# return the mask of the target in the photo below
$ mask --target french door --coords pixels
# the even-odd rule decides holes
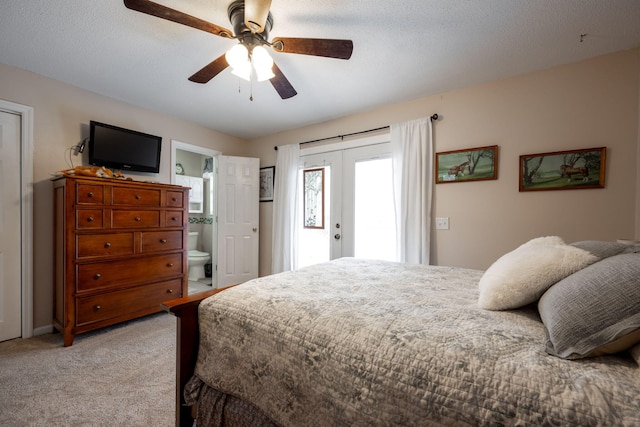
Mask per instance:
[[[395,219],[392,186],[391,154],[389,143],[379,144],[317,154],[301,156],[300,188],[301,193],[299,210],[301,221],[298,246],[298,267],[314,264],[346,256],[360,258],[395,260]]]

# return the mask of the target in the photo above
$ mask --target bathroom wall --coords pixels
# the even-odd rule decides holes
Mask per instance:
[[[203,213],[189,212],[189,231],[199,232],[199,239],[198,250],[212,254],[214,247],[213,243],[214,229],[214,217],[211,213],[212,198],[210,197],[213,181],[208,179],[204,179],[204,192]],[[180,163],[183,167],[185,176],[203,177],[203,173],[206,159],[210,157],[198,153],[194,153],[182,150],[176,150],[176,163]]]

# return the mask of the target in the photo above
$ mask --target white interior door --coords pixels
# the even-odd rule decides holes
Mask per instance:
[[[21,204],[20,162],[15,160],[20,158],[20,137],[21,119],[19,115],[0,111],[0,342],[21,336],[21,241]]]
[[[218,233],[217,286],[222,287],[245,282],[258,276],[259,226],[259,159],[253,158],[226,156],[218,156]]]

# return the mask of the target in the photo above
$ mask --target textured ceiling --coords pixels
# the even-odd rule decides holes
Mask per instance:
[[[299,94],[282,101],[270,83],[241,82],[227,69],[205,85],[189,82],[188,77],[231,47],[236,42],[127,9],[121,0],[3,0],[0,4],[0,62],[31,71],[135,105],[177,116],[231,135],[249,139],[413,99],[621,50],[640,46],[640,0],[273,0],[271,10],[275,22],[270,37],[344,38],[354,41],[354,53],[349,61],[272,52],[273,58]],[[230,29],[226,11],[231,0],[157,0],[162,4]]]

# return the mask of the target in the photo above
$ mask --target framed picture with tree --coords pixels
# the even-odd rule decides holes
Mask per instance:
[[[260,168],[259,181],[259,202],[273,202],[274,192],[275,166],[266,167]]]
[[[435,160],[436,184],[456,182],[460,182],[486,180],[493,180],[497,179],[498,167],[498,145],[436,153]]]
[[[579,189],[604,188],[605,182],[605,171],[606,147],[593,148],[524,155],[520,155],[519,191],[533,191]]]

